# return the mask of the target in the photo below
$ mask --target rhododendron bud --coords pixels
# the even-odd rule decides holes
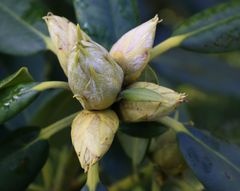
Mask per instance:
[[[118,94],[120,92],[123,80],[123,72],[120,66],[115,62],[104,48],[98,44],[92,41],[88,41],[80,40],[74,51],[71,54],[68,61],[68,79],[69,85],[74,95],[80,102],[85,109],[92,110],[100,110],[105,109],[112,105],[115,101]]]
[[[125,90],[128,95],[123,97],[123,99],[119,103],[117,108],[119,112],[120,118],[124,121],[128,122],[151,121],[157,121],[161,117],[169,115],[179,104],[185,100],[185,94],[178,93],[168,88],[157,85],[152,83],[144,82],[136,82],[130,86]]]
[[[61,66],[64,71],[64,72],[67,76],[67,61],[70,53],[77,42],[77,30],[76,25],[71,22],[65,18],[51,14],[53,13],[48,13],[48,15],[42,18],[45,20],[45,21],[47,25],[51,39],[53,44],[54,50],[57,56]],[[85,39],[85,40],[90,39],[83,31],[81,31],[82,35]]]
[[[113,46],[110,51],[110,54],[114,59],[122,68],[124,72],[125,76],[124,84],[125,83],[130,83],[134,81],[140,76],[142,71],[143,71],[149,60],[149,51],[152,47],[154,42],[156,27],[159,20],[158,16],[157,15],[152,19],[131,30],[122,36]]]
[[[117,116],[114,111],[110,110],[98,111],[94,111],[82,110],[76,117],[73,121],[72,126],[71,134],[72,142],[79,159],[81,165],[84,170],[88,171],[89,167],[96,163],[108,150],[112,143],[115,134],[118,128],[119,124],[119,120]]]

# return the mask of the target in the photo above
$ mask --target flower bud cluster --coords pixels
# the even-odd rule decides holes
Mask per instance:
[[[75,25],[63,17],[56,16],[50,13],[44,19],[48,27],[49,33],[55,50],[54,51],[58,58],[61,66],[68,79],[69,86],[73,93],[75,98],[80,102],[84,110],[79,113],[72,123],[72,130],[71,132],[72,142],[79,159],[81,165],[86,171],[102,157],[108,150],[112,142],[119,125],[119,116],[122,121],[132,122],[147,121],[154,121],[161,117],[165,116],[172,112],[185,98],[185,94],[180,94],[168,88],[163,87],[156,84],[145,82],[136,82],[147,65],[150,57],[150,51],[153,45],[155,36],[156,26],[160,22],[157,16],[150,20],[124,34],[113,46],[109,52],[99,44],[95,42],[85,33],[81,30],[79,25]],[[129,85],[126,89],[132,94],[131,99],[127,97],[121,97],[123,90],[122,85]],[[114,103],[115,112],[110,108]],[[141,91],[147,94],[141,97]]]

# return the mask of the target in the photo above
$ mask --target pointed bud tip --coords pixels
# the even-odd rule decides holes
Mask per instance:
[[[125,74],[125,84],[129,84],[137,80],[137,79],[148,64],[150,56],[149,57],[149,52],[153,45],[155,36],[156,28],[157,24],[163,20],[159,20],[158,14],[155,17],[136,27],[132,29],[123,35],[113,46],[110,51],[110,54],[114,59],[122,68]]]
[[[185,93],[180,93],[179,103],[187,102],[188,101],[187,98],[187,94]]]
[[[162,22],[163,20],[164,19],[159,19],[159,17],[157,13],[154,17],[154,18],[151,19],[151,21],[156,23],[157,24]]]
[[[47,15],[42,17],[42,19],[46,21],[47,22],[51,16],[52,17],[55,16],[52,12],[48,12]]]

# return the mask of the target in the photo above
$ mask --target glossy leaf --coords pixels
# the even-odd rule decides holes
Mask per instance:
[[[30,0],[22,2],[21,6],[16,6],[19,2],[15,0],[2,0],[0,3],[0,16],[1,20],[0,33],[0,40],[1,42],[0,47],[0,51],[4,53],[15,55],[23,55],[32,54],[42,50],[46,50],[46,36],[41,33],[40,31],[33,27],[33,25],[25,21],[21,16],[26,15],[30,6],[31,2]]]
[[[32,82],[33,81],[32,77],[28,71],[29,70],[25,67],[23,67],[18,70],[18,71],[11,75],[0,81],[0,90],[4,88],[16,85],[22,83]]]
[[[103,1],[93,0],[74,0],[75,11],[77,16],[78,21],[80,24],[83,30],[85,30],[93,39],[107,48],[108,48],[122,35],[130,29],[136,25],[137,21],[136,16],[137,18],[137,7],[136,0],[120,0],[122,1],[116,0],[107,0]]]
[[[6,88],[5,89],[1,91],[0,100],[0,124],[9,119],[25,108],[27,106],[35,99],[39,92],[31,90],[31,88],[37,83],[27,83],[23,84],[20,84],[12,87]]]
[[[237,2],[230,2],[218,5],[212,8],[210,8],[204,11],[199,13],[192,17],[188,19],[181,25],[177,28],[173,34],[174,36],[181,35],[185,36],[184,40],[180,44],[181,47],[196,51],[203,52],[223,52],[236,50],[240,49],[240,3],[236,1]]]
[[[0,190],[3,191],[10,191],[8,190],[14,191],[25,190],[28,185],[33,181],[40,170],[44,164],[47,158],[48,154],[48,142],[46,141],[41,140],[34,143],[25,147],[24,147],[18,151],[4,158],[1,158],[0,163]]]
[[[36,125],[41,126],[46,126],[52,123],[65,117],[70,114],[82,110],[81,106],[77,100],[72,98],[72,93],[69,91],[65,91],[61,90],[59,91],[49,92],[39,104],[40,106],[34,110],[33,116],[31,118],[30,124],[34,126]],[[56,109],[56,104],[58,107],[57,111]],[[52,116],[49,118],[50,114]]]
[[[155,63],[151,66],[154,68],[158,75],[164,77],[173,82],[177,82],[181,84],[185,83],[189,84],[206,91],[223,94],[224,95],[229,95],[240,96],[240,83],[239,85],[240,77],[240,69],[231,65],[222,59],[215,56],[197,53],[194,52],[190,53],[186,51],[179,49],[175,49],[177,50],[172,50],[165,54],[161,55],[161,57],[155,59]]]
[[[133,165],[135,166],[141,163],[146,153],[149,143],[149,139],[140,138],[132,137],[123,133],[119,132],[118,134],[118,138],[126,154],[131,158],[132,162]]]
[[[167,129],[166,127],[156,122],[139,122],[137,123],[120,123],[120,131],[124,132],[125,133],[134,137],[147,138],[156,137],[160,135],[166,131]]]
[[[1,138],[0,143],[0,157],[1,159],[6,157],[17,151],[20,148],[25,146],[30,142],[34,140],[39,134],[39,128],[35,126],[36,127],[31,126],[33,127],[22,127],[18,129],[13,131],[9,131],[6,135]]]
[[[240,150],[237,146],[228,144],[223,142],[203,133],[199,130],[190,128],[191,135],[181,132],[177,134],[180,149],[185,159],[189,166],[197,177],[209,191],[214,191],[216,190],[221,191],[238,190],[239,186],[240,174]]]

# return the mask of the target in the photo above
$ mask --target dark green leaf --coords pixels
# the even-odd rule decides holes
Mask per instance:
[[[93,0],[74,0],[75,9],[78,20],[81,25],[82,29],[86,31],[91,37],[99,43],[108,48],[122,35],[130,29],[136,25],[137,21],[136,17],[138,16],[137,9],[137,5],[136,0],[107,0],[103,1]]]
[[[202,52],[223,52],[236,50],[240,48],[240,2],[228,2],[208,9],[190,18],[177,28],[173,35],[175,36],[180,35],[184,35],[186,38],[181,42],[180,46],[192,50]]]
[[[7,88],[6,88],[1,91],[0,100],[0,124],[9,119],[25,108],[27,106],[35,99],[39,92],[31,90],[31,88],[37,83],[27,83],[25,84],[21,84]]]
[[[11,75],[0,81],[0,90],[4,88],[16,85],[22,83],[32,82],[33,81],[32,77],[28,71],[29,70],[25,67],[23,67],[18,70],[18,71]]]
[[[186,83],[197,87],[205,91],[223,94],[224,95],[240,96],[240,83],[239,85],[240,78],[240,69],[231,65],[221,58],[211,55],[197,53],[193,52],[189,54],[189,52],[180,49],[176,49],[168,52],[160,57],[155,59],[156,63],[152,65],[158,75],[163,77],[173,82],[177,82],[181,84]]]
[[[0,163],[0,190],[3,191],[14,191],[25,190],[29,184],[33,181],[40,170],[44,164],[47,158],[48,154],[48,142],[46,141],[41,140],[29,145],[10,155],[4,158],[1,158]]]
[[[42,126],[46,126],[52,123],[65,117],[70,114],[81,110],[82,109],[80,104],[79,103],[76,99],[73,99],[72,94],[70,91],[66,91],[60,90],[62,91],[56,91],[52,93],[48,92],[48,93],[43,101],[39,103],[40,107],[35,110],[30,122],[33,126],[37,125]],[[58,109],[55,108],[56,104],[58,107]],[[49,118],[50,114],[52,116]]]
[[[11,154],[15,152],[20,148],[25,146],[35,138],[37,138],[37,137],[39,133],[39,128],[37,127],[22,127],[14,131],[9,131],[0,141],[0,157],[1,159],[6,157]]]
[[[225,143],[213,138],[209,135],[207,135],[196,129],[190,128],[191,135],[181,132],[177,135],[180,148],[184,158],[199,180],[203,183],[207,190],[212,191],[216,190],[220,191],[239,190],[240,170],[240,149],[236,146]]]
[[[120,123],[120,130],[125,133],[127,134],[135,137],[146,138],[156,137],[160,135],[166,131],[167,129],[166,127],[156,122],[138,122],[136,123]]]
[[[4,53],[15,55],[23,55],[32,54],[39,51],[46,49],[46,36],[44,35],[21,17],[27,16],[28,10],[30,6],[31,1],[21,1],[21,2],[14,0],[10,0],[8,1],[4,0],[0,2],[0,16],[1,20],[0,31],[0,51]],[[21,13],[21,16],[18,14]],[[21,3],[21,5],[18,4]]]
[[[126,134],[119,132],[118,134],[118,138],[125,152],[131,159],[134,166],[138,165],[143,159],[146,153],[149,143],[149,139],[140,138],[132,137]]]

